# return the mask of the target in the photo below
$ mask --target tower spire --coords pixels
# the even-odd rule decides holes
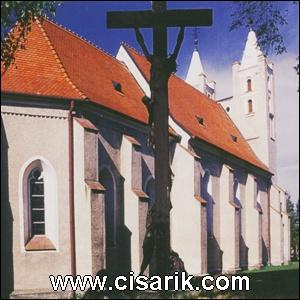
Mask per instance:
[[[251,29],[251,26],[248,34],[247,39],[242,58],[241,65],[244,68],[255,65],[258,63],[258,57],[262,55],[264,55],[263,54],[258,44],[255,32]]]
[[[212,98],[215,99],[215,82],[213,81],[208,80],[204,71],[201,60],[199,50],[199,32],[197,27],[196,26],[193,30],[193,39],[194,47],[192,57],[186,78],[186,82],[203,93]]]

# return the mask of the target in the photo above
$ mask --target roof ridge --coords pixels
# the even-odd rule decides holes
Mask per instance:
[[[178,79],[182,81],[185,85],[187,85],[198,93],[204,96],[206,101],[209,101],[207,102],[218,104],[216,100],[214,100],[211,98],[210,98],[206,95],[193,86],[186,82],[185,80],[178,76],[174,74],[170,75],[173,76]]]
[[[90,46],[94,48],[105,55],[109,57],[114,59],[116,62],[121,64],[121,62],[113,55],[98,45],[97,45],[91,41],[82,36],[68,28],[60,24],[52,19],[50,20],[49,18],[45,18],[47,21],[63,30],[69,34],[73,35],[76,39],[77,38]]]
[[[145,55],[141,52],[140,52],[128,43],[124,41],[123,42],[122,40],[121,45],[125,45],[124,46],[129,48],[136,52],[138,54],[143,56]]]
[[[206,100],[212,103],[217,101],[210,98],[206,95],[191,85],[186,82],[185,80],[175,74],[176,73],[170,75],[180,80],[186,85],[187,85],[193,89],[198,93],[199,93],[204,96]],[[122,41],[121,44],[122,45],[129,48],[134,51],[138,54],[142,56],[146,59],[143,53],[140,52],[134,48],[134,47],[127,43]]]
[[[52,51],[55,58],[60,68],[63,73],[66,80],[79,95],[82,99],[86,99],[88,98],[73,82],[70,78],[59,56],[51,42],[51,41],[41,23],[37,18],[36,22],[42,33],[49,46]]]
[[[221,104],[216,101],[218,100],[214,100],[210,98],[206,95],[197,89],[186,82],[185,80],[178,76],[174,74],[170,75],[176,79],[177,79],[187,86],[192,89],[200,95],[204,97],[201,98],[206,101],[208,103],[215,105],[215,107],[221,107],[222,112],[224,115],[230,122],[240,135],[244,141],[246,145],[246,146],[253,156],[253,159],[257,160],[255,161],[247,161],[251,164],[262,169],[268,170],[269,172],[269,168],[260,160],[256,154],[252,149],[248,142],[242,134],[238,127],[236,125],[225,111]],[[135,48],[130,45],[126,43],[122,42],[122,45],[133,51],[137,54],[142,56],[144,59],[144,55],[138,52]],[[239,158],[245,161],[245,158],[243,158],[236,154],[232,154]],[[174,118],[172,119],[176,119],[171,110],[170,109],[170,115]],[[226,151],[230,153],[229,151],[225,150]],[[143,73],[142,69],[141,72]]]

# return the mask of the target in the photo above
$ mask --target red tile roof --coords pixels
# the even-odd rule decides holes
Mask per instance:
[[[146,124],[148,117],[147,111],[141,100],[143,92],[125,65],[81,38],[46,19],[42,24],[37,22],[33,25],[26,42],[26,50],[19,50],[16,54],[15,64],[10,66],[1,79],[1,91],[25,94],[32,94],[53,97],[59,97],[83,101],[87,99],[104,107],[111,109]],[[169,80],[169,97],[170,113],[176,122],[192,135],[217,147],[261,169],[268,171],[267,167],[259,160],[226,113],[220,104],[210,99],[174,75]],[[125,46],[126,49],[148,81],[149,73],[150,66],[146,59],[133,49]],[[121,83],[122,93],[114,89],[113,82]],[[196,116],[204,117],[204,126],[200,126]],[[233,142],[231,134],[237,137],[237,143]]]
[[[41,24],[37,23],[33,24],[32,29],[28,36],[26,44],[26,50],[19,50],[16,55],[15,64],[9,67],[6,73],[2,76],[1,83],[1,91],[29,94],[37,94],[45,96],[57,96],[67,98],[82,99],[87,98],[91,101],[140,121],[146,123],[148,118],[146,108],[140,99],[145,95],[125,65],[121,63],[113,57],[93,46],[83,39],[53,23],[50,21],[46,20]],[[122,84],[122,93],[115,90],[112,81]]]
[[[30,94],[53,97],[60,97],[80,100],[81,99],[86,98],[78,90],[70,80],[54,49],[41,26],[38,24],[34,24],[26,42],[26,50],[19,50],[15,55],[15,63],[9,67],[9,68],[1,77],[1,92],[10,92],[26,94]]]
[[[231,154],[259,168],[269,172],[268,168],[259,160],[236,126],[219,103],[211,99],[176,76],[172,75],[169,81],[169,101],[170,113],[174,120],[191,135],[210,144],[222,149]],[[127,45],[123,45],[146,79],[149,81],[150,75],[150,64],[141,54]],[[200,125],[196,117],[202,117],[204,120],[204,125]],[[237,137],[237,142],[233,141],[232,136]]]

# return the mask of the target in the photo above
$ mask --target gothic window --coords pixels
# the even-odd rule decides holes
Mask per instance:
[[[253,102],[250,98],[248,101],[248,113],[250,113],[248,114],[253,113]]]
[[[240,198],[240,194],[239,183],[237,178],[234,178],[233,185],[233,202],[238,205],[240,206],[241,205]]]
[[[261,210],[261,192],[258,181],[257,180],[256,178],[255,183],[255,206]]]
[[[40,157],[30,161],[23,166],[20,173],[23,179],[19,182],[22,184],[23,196],[20,200],[22,201],[22,223],[24,231],[24,235],[21,237],[22,241],[21,245],[24,245],[26,251],[46,250],[55,250],[58,245],[58,233],[57,186],[56,175],[55,171],[48,161]]]
[[[205,170],[203,177],[202,175],[201,184],[201,195],[204,200],[206,200],[207,204],[207,233],[209,237],[213,236],[213,212],[214,208],[213,207],[214,203],[212,195],[212,185],[210,172],[209,170]]]
[[[251,79],[248,79],[247,82],[247,90],[248,92],[252,91],[252,83]]]
[[[39,168],[37,168],[32,170],[29,176],[28,184],[29,198],[30,203],[29,207],[30,225],[31,231],[30,229],[31,236],[38,235],[45,235],[45,212],[44,189],[44,182],[42,170]]]
[[[100,176],[99,176],[101,184],[104,186],[105,190],[105,222],[106,242],[106,246],[107,248],[111,248],[115,246],[115,239],[116,229],[115,231],[116,226],[115,221],[116,223],[115,208],[115,186],[113,178],[111,172],[106,169],[104,169],[100,172]]]

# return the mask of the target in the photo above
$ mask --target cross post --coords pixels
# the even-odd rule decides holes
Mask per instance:
[[[135,28],[137,39],[146,57],[151,64],[150,77],[151,102],[153,105],[153,124],[149,124],[153,133],[155,165],[155,203],[153,207],[153,217],[152,221],[155,229],[155,239],[157,266],[157,274],[162,276],[170,274],[170,265],[169,261],[170,253],[170,211],[171,207],[170,196],[170,179],[171,173],[169,155],[169,131],[168,119],[169,115],[168,94],[168,81],[172,73],[176,73],[176,59],[183,39],[184,27],[191,26],[212,26],[212,9],[190,10],[167,10],[166,1],[152,1],[152,11],[112,12],[107,12],[107,28]],[[174,53],[168,57],[167,36],[167,27],[181,27],[175,48]],[[150,54],[145,44],[139,28],[153,28],[153,55]]]

